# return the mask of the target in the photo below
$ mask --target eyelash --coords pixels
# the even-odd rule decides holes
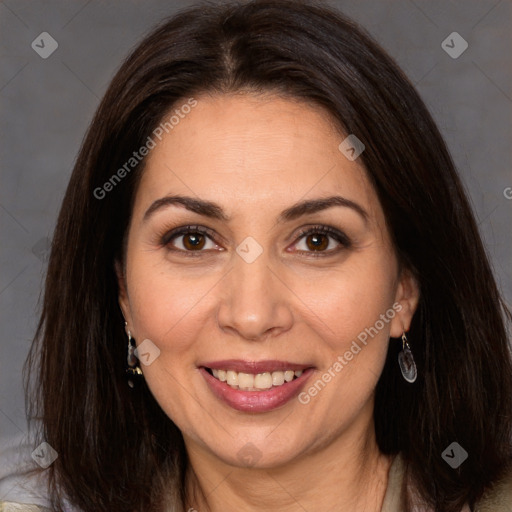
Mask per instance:
[[[333,255],[344,249],[350,248],[352,244],[349,238],[342,232],[329,226],[323,225],[317,225],[301,229],[297,236],[295,245],[302,239],[312,234],[318,234],[330,237],[337,241],[342,246],[335,249],[331,249],[327,251],[300,251],[298,252],[308,254],[308,257],[324,257]],[[215,234],[213,230],[196,225],[190,225],[178,228],[165,233],[160,239],[160,244],[165,247],[169,246],[171,241],[177,237],[189,234],[199,234],[209,237],[215,244]],[[182,249],[173,248],[168,250],[180,252],[189,257],[196,257],[201,255],[202,250],[194,251],[186,251]]]
[[[321,234],[335,239],[340,245],[340,247],[326,251],[299,251],[304,252],[313,257],[322,257],[336,254],[343,249],[347,249],[351,247],[351,242],[345,233],[326,225],[318,225],[301,229],[297,236],[297,242],[311,234]]]

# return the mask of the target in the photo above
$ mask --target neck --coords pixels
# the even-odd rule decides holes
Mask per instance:
[[[187,495],[191,497],[185,510],[195,509],[201,511],[219,512],[227,510],[241,510],[252,512],[264,510],[270,512],[295,512],[299,510],[334,510],[344,512],[359,510],[367,512],[380,512],[387,486],[389,468],[393,458],[381,454],[377,447],[373,427],[364,436],[347,433],[313,452],[301,456],[281,466],[263,469],[255,468],[239,468],[225,463],[195,446],[192,450],[187,447],[190,463],[187,472]]]

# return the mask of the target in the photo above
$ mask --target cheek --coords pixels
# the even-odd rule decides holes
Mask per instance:
[[[304,286],[296,292],[304,298],[304,302],[320,321],[315,322],[316,329],[322,330],[322,338],[328,342],[332,349],[337,351],[341,350],[361,333],[378,323],[378,338],[387,340],[389,329],[389,321],[394,315],[394,309],[387,316],[386,312],[393,306],[395,293],[396,266],[393,257],[382,258],[382,252],[376,258],[371,254],[364,258],[353,258],[353,261],[347,261],[345,266],[340,270],[324,276],[318,276],[313,286]],[[381,315],[385,315],[384,325],[379,320]]]
[[[324,423],[328,429],[335,425],[341,428],[354,418],[370,400],[385,363],[391,322],[396,313],[393,307],[395,295],[395,283],[397,268],[394,257],[383,257],[384,251],[376,249],[374,253],[367,252],[365,256],[348,261],[342,270],[332,274],[329,278],[317,280],[315,287],[309,287],[309,296],[305,301],[316,315],[310,316],[310,327],[320,339],[316,343],[321,360],[321,366],[310,386],[304,390],[301,403],[308,403],[309,410],[320,417],[331,418]]]
[[[131,269],[128,273],[128,288],[130,292],[130,304],[137,344],[146,339],[151,340],[160,350],[158,358],[149,366],[141,365],[145,380],[154,397],[170,418],[181,428],[185,428],[201,415],[201,411],[194,400],[190,400],[191,394],[195,394],[195,387],[201,378],[196,369],[197,360],[203,356],[198,340],[205,338],[205,325],[209,318],[215,318],[211,291],[215,283],[211,276],[192,277],[188,274],[168,270],[163,263],[155,265],[142,257],[133,259]]]
[[[385,363],[388,346],[390,323],[396,312],[393,307],[395,292],[394,282],[395,270],[393,260],[371,259],[364,262],[360,260],[354,268],[348,266],[333,279],[318,281],[314,288],[309,288],[309,294],[305,302],[316,315],[310,315],[310,328],[315,332],[321,365],[314,378],[299,397],[301,402],[311,414],[323,419],[318,430],[326,436],[346,427],[369,404]]]
[[[182,272],[170,271],[169,264],[149,262],[143,256],[133,259],[131,269],[128,273],[128,285],[131,309],[134,327],[138,339],[148,338],[160,348],[162,357],[166,357],[170,351],[175,355],[191,350],[194,338],[204,324],[205,308],[209,308],[208,297],[208,292],[213,286],[212,276],[204,275],[191,276]],[[173,364],[171,357],[169,363]],[[203,317],[203,322],[198,318]]]

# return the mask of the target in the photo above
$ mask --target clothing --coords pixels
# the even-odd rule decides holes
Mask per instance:
[[[36,467],[32,455],[35,446],[35,442],[28,435],[22,434],[14,438],[2,439],[0,443],[0,512],[51,512],[49,508],[43,508],[49,505],[46,489],[46,473],[42,472],[37,477],[29,472]],[[69,512],[80,512],[71,508]]]
[[[44,507],[40,507],[36,505],[27,504],[11,502],[0,502],[0,512],[51,512],[49,508]]]
[[[490,489],[484,495],[476,505],[475,512],[512,512],[512,467],[510,467],[506,475]],[[388,484],[382,507],[381,512],[403,512],[403,506],[401,502],[401,489],[404,476],[404,462],[401,456],[397,455],[394,459],[389,471],[388,478]],[[420,507],[416,507],[413,512],[436,512],[429,509]],[[470,508],[467,504],[460,512],[470,512]]]
[[[0,450],[0,458],[3,462],[0,472],[0,498],[6,501],[0,501],[0,512],[53,512],[48,507],[48,499],[44,496],[45,490],[44,471],[40,479],[27,479],[26,472],[30,467],[32,445],[28,443],[22,443],[16,446],[11,444],[9,449]],[[475,509],[475,512],[512,512],[512,467],[507,476],[495,484],[493,488],[486,493]],[[388,474],[388,483],[381,512],[403,512],[401,501],[401,487],[404,475],[404,463],[402,458],[399,454],[394,459]],[[435,512],[427,509],[416,508],[413,512]],[[66,512],[81,512],[70,506],[66,508]],[[461,512],[470,512],[469,507],[465,507]]]

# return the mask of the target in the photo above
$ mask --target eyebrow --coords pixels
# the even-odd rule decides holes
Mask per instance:
[[[229,222],[230,218],[219,205],[213,202],[182,195],[171,195],[159,199],[153,202],[146,211],[143,217],[143,221],[145,222],[158,211],[167,207],[177,205],[200,215],[210,218]],[[369,217],[365,209],[357,203],[341,196],[331,196],[329,197],[301,201],[284,210],[279,216],[278,223],[294,220],[304,215],[315,213],[336,206],[350,208],[361,216],[366,223]]]

